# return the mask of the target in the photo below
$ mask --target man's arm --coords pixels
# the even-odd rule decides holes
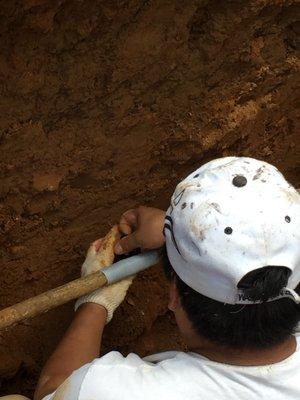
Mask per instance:
[[[102,336],[105,325],[112,317],[114,311],[123,300],[133,278],[127,278],[120,282],[92,293],[80,299],[77,304],[82,304],[79,308],[72,323],[55,351],[46,364],[41,374],[36,390],[34,400],[40,400],[57,389],[75,370],[92,361],[99,356]],[[138,248],[147,249],[153,249],[161,247],[164,243],[163,228],[165,212],[157,209],[146,207],[139,208],[127,211],[121,218],[119,225],[120,230],[125,236],[122,240],[117,234],[118,246],[114,247],[117,254],[122,254]],[[91,245],[82,268],[82,274],[86,275],[102,268],[101,263],[102,258],[101,254],[102,238]],[[113,251],[111,251],[109,263],[113,263]]]
[[[40,400],[45,396],[55,391],[74,371],[97,358],[99,354],[103,330],[106,323],[110,321],[116,308],[121,304],[132,281],[132,276],[114,284],[99,289],[78,299],[75,306],[78,310],[70,327],[64,336],[54,353],[50,358],[42,372],[35,395],[35,400]],[[115,225],[104,239],[99,239],[92,243],[87,253],[87,256],[82,266],[81,273],[83,277],[102,269],[108,265],[112,265],[114,258],[113,246],[120,237],[118,229]]]
[[[106,309],[100,305],[92,303],[86,303],[81,306],[76,313],[75,317],[69,328],[53,354],[46,364],[41,374],[36,390],[34,400],[41,400],[47,395],[55,391],[75,370],[92,361],[99,356],[103,330],[106,323],[107,313]]]

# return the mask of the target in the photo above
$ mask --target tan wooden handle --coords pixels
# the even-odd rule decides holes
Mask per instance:
[[[80,278],[36,296],[6,308],[0,311],[0,330],[21,321],[52,309],[67,302],[92,292],[97,289],[107,284],[107,277],[100,271]],[[114,258],[114,246],[119,236],[117,227],[115,226],[108,233],[103,240],[98,260],[101,267],[102,268],[110,266],[113,262]]]
[[[31,298],[14,305],[6,308],[0,311],[0,330],[8,327],[16,323],[26,319],[48,311],[67,302],[92,292],[97,289],[106,285],[107,280],[104,274],[100,271],[84,277],[80,278]]]

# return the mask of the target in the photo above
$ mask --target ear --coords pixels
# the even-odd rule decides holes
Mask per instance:
[[[169,310],[174,312],[176,310],[181,307],[180,299],[178,291],[175,280],[174,278],[170,286],[169,293],[169,299],[168,308]]]

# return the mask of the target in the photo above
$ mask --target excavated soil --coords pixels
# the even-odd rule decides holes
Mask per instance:
[[[1,0],[0,5],[0,144],[1,151],[0,214],[1,289],[0,307],[5,307],[78,277],[87,246],[94,239],[104,234],[126,209],[142,203],[166,208],[174,186],[185,174],[214,157],[233,155],[254,156],[278,165],[294,185],[300,186],[299,167],[300,142],[297,127],[296,104],[299,39],[297,0],[168,0],[164,1],[118,0]],[[171,316],[166,310],[167,288],[160,267],[142,273],[135,281],[126,300],[105,333],[104,351],[115,348],[125,352],[136,351],[143,355],[157,351],[184,347]],[[31,396],[40,369],[72,318],[71,303],[0,333],[0,393],[7,394],[17,391]]]

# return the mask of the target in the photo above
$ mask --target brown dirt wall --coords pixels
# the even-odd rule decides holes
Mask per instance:
[[[0,284],[0,307],[7,306],[78,277],[87,246],[94,239],[104,234],[126,209],[142,203],[166,208],[174,186],[185,174],[214,157],[233,155],[253,156],[273,163],[280,168],[294,185],[300,186],[299,165],[300,147],[297,90],[299,86],[299,29],[297,0],[168,0],[164,1],[118,0],[1,0],[0,5],[0,248],[1,263]],[[184,347],[171,316],[166,310],[166,284],[159,267],[141,274],[134,283],[127,298],[105,333],[104,351],[115,348],[125,352],[137,351],[142,355],[157,351]],[[31,395],[41,366],[49,355],[72,317],[71,303],[0,333],[0,394],[7,394],[16,391]]]

